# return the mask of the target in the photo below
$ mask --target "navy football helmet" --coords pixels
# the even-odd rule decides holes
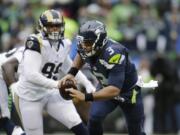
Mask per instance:
[[[64,37],[64,31],[65,23],[61,12],[56,10],[46,10],[46,11],[42,13],[39,19],[38,24],[38,30],[44,33],[47,38],[51,40],[58,41],[56,40],[63,39]],[[53,27],[57,27],[59,29],[56,31],[50,31],[50,27],[51,28]]]
[[[106,43],[107,41],[107,33],[105,27],[105,25],[101,22],[94,20],[90,21],[88,21],[81,25],[79,31],[79,33],[77,37],[78,45],[78,52],[79,52],[81,56],[85,57],[85,58],[94,56],[95,55],[99,52]],[[91,48],[91,50],[89,51],[86,50],[86,47],[82,47],[84,46],[90,46]]]

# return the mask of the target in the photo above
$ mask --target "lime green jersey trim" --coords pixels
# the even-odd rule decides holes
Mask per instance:
[[[134,104],[136,103],[136,99],[137,95],[138,92],[134,89],[133,90],[133,95],[132,93],[131,103]]]
[[[108,63],[113,64],[118,64],[121,58],[121,54],[116,54],[109,59]]]

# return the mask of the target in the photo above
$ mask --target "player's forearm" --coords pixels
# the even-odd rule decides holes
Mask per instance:
[[[72,68],[73,67],[74,67],[78,69],[81,69],[84,64],[83,60],[82,59],[79,54],[77,54],[73,62]]]
[[[120,91],[121,90],[116,87],[112,86],[107,86],[109,87],[104,87],[104,88],[92,94],[93,96],[93,100],[102,100],[111,99],[119,95]]]
[[[57,88],[58,86],[58,81],[55,81],[51,79],[47,78],[40,73],[41,72],[40,69],[42,61],[41,59],[41,55],[38,53],[34,51],[32,51],[26,50],[24,58],[24,70],[23,74],[27,80],[28,81],[39,86],[41,86],[47,88]],[[31,69],[29,68],[30,66],[31,68]]]
[[[39,73],[38,72],[35,72],[31,73],[26,73],[26,77],[27,81],[28,81],[39,86],[41,86],[47,88],[58,88],[58,81],[55,81],[51,79],[49,79],[45,77]]]
[[[73,75],[71,76],[76,76],[79,70],[80,69],[81,69],[84,64],[84,63],[79,54],[77,54],[73,62],[72,66],[68,72],[68,74]]]
[[[16,72],[18,66],[18,62],[16,58],[13,58],[3,64],[2,67],[2,69],[3,77],[8,87],[13,83],[17,81],[15,76],[15,72]]]

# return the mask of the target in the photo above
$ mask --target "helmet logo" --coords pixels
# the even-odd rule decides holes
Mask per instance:
[[[83,36],[79,36],[78,34],[77,39],[79,41],[83,41],[84,39],[84,37]]]
[[[96,36],[97,35],[101,32],[100,29],[96,29],[95,32]]]

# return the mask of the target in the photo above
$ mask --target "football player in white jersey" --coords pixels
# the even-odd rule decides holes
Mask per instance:
[[[76,135],[88,135],[87,129],[82,123],[82,121],[73,104],[72,100],[66,100],[61,97],[58,90],[60,85],[59,74],[63,75],[67,73],[71,66],[72,62],[68,54],[70,50],[71,44],[70,40],[64,38],[64,22],[62,14],[58,11],[54,10],[47,10],[41,14],[38,24],[39,33],[30,35],[26,41],[26,47],[23,56],[23,58],[19,66],[20,74],[19,79],[17,83],[13,83],[10,87],[15,91],[14,98],[15,104],[20,116],[27,135],[43,135],[43,110],[47,111],[48,114],[63,124],[71,130]],[[78,82],[86,83],[87,92],[90,92],[95,89],[92,85],[87,79],[80,71],[79,73],[79,77],[76,78],[81,80]]]
[[[1,53],[0,56],[0,128],[4,128],[4,129],[7,134],[8,135],[25,135],[25,134],[19,126],[15,125],[13,121],[10,118],[10,111],[8,107],[8,90],[2,74],[3,73],[2,70],[1,65],[7,61],[11,60],[13,62],[18,63],[20,62],[22,58],[22,54],[24,49],[24,47],[19,47],[21,48],[15,48],[7,52]]]

